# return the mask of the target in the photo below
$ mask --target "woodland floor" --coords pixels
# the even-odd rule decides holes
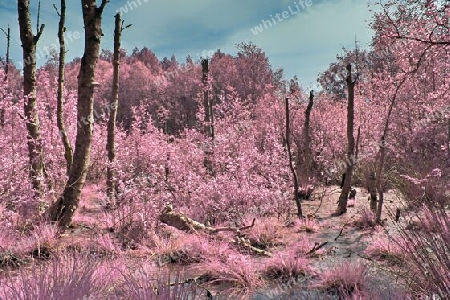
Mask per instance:
[[[392,260],[379,260],[367,254],[366,248],[373,243],[380,240],[388,241],[387,236],[394,233],[398,224],[394,220],[395,211],[397,207],[403,207],[401,200],[393,191],[388,191],[385,196],[385,204],[383,214],[385,221],[382,227],[369,226],[361,217],[369,205],[366,191],[356,187],[357,195],[354,207],[349,207],[347,213],[338,217],[330,216],[336,210],[340,189],[336,186],[316,189],[312,200],[302,202],[304,214],[309,216],[309,220],[303,227],[295,226],[284,226],[279,232],[279,244],[269,249],[273,254],[284,251],[296,245],[302,240],[309,240],[306,247],[313,247],[327,242],[323,247],[311,254],[305,256],[312,271],[300,281],[296,281],[283,285],[277,281],[266,280],[264,286],[243,296],[234,294],[230,296],[228,286],[224,284],[203,283],[207,289],[214,295],[220,295],[213,299],[324,299],[326,294],[319,289],[311,289],[320,280],[318,274],[339,266],[351,266],[359,262],[363,263],[368,266],[368,272],[372,279],[378,282],[373,284],[374,288],[394,289],[397,284],[402,284],[401,275],[401,268]],[[101,199],[101,193],[96,185],[90,185],[85,187],[82,194],[81,206],[76,213],[74,218],[73,227],[58,239],[54,249],[86,249],[87,245],[96,245],[100,236],[110,233],[110,222]],[[121,250],[113,250],[117,256],[125,257],[132,263],[137,263],[141,259],[153,259],[157,253],[149,246],[142,247],[138,246]],[[195,264],[167,264],[162,267],[162,272],[174,271],[179,270],[183,279],[195,278],[205,274],[207,267],[200,268]],[[255,255],[249,255],[253,265],[263,267],[268,258]],[[410,220],[402,216],[399,222],[409,222]],[[256,223],[270,222],[263,219],[257,219]],[[114,233],[116,238],[120,240],[119,233]],[[304,293],[306,287],[308,287],[308,296]],[[325,195],[320,199],[319,194]],[[140,243],[145,244],[145,240]]]

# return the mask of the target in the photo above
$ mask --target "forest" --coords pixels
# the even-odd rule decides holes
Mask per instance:
[[[201,58],[158,57],[147,46],[128,51],[121,47],[134,23],[117,12],[113,32],[101,27],[109,1],[81,0],[84,51],[71,61],[66,61],[66,1],[60,0],[54,6],[60,23],[40,25],[39,16],[31,15],[30,0],[17,0],[17,24],[6,27],[0,19],[0,242],[0,299],[371,299],[450,299],[450,3],[438,0],[405,0],[375,1],[369,27],[374,31],[370,48],[344,48],[317,77],[318,89],[307,91],[297,77],[286,78],[283,69],[273,69],[265,50],[250,41],[236,44],[236,55],[217,50],[203,52]],[[41,36],[50,27],[58,28],[57,45],[48,54],[45,65],[35,63]],[[23,62],[11,61],[11,34],[20,34]],[[100,45],[103,36],[114,36],[113,50],[102,49]]]

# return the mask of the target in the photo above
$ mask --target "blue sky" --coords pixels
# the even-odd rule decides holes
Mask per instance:
[[[342,46],[353,47],[356,38],[363,49],[369,46],[372,33],[367,24],[371,17],[366,0],[311,0],[309,7],[307,0],[302,7],[300,0],[232,0],[221,1],[200,0],[111,0],[105,10],[103,18],[103,30],[105,35],[102,41],[102,48],[112,49],[113,39],[114,14],[122,8],[124,22],[134,24],[123,33],[123,47],[130,51],[135,47],[141,48],[146,46],[156,53],[159,59],[174,54],[182,62],[189,53],[196,60],[200,54],[219,49],[223,52],[235,54],[236,44],[242,42],[253,42],[266,52],[274,68],[283,67],[287,79],[296,74],[304,87],[312,87],[316,82],[317,74],[326,68],[341,51]],[[67,32],[72,32],[72,38],[67,37],[68,59],[83,55],[83,26],[80,0],[67,0]],[[16,1],[12,0],[0,0],[0,27],[6,28],[9,23],[12,28],[12,59],[16,62],[21,61],[21,52],[18,27]],[[45,23],[46,27],[38,46],[41,50],[46,46],[56,45],[58,18],[52,4],[60,1],[42,0],[41,11],[41,23]],[[263,20],[270,21],[272,16],[276,22],[271,25],[266,22],[267,28],[255,35],[252,31],[257,26],[261,25]],[[0,34],[0,55],[4,57],[6,44],[3,34]],[[37,0],[31,0],[33,23],[36,18]],[[46,59],[41,57],[37,64],[42,64]],[[80,33],[80,38],[74,38],[76,32]],[[285,18],[281,15],[285,11]],[[277,20],[276,13],[280,14]]]

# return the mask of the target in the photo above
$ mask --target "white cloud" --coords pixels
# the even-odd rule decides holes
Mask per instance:
[[[251,32],[250,28],[243,29],[232,36],[223,44],[224,48],[239,41],[252,41],[263,49],[269,57],[274,67],[283,66],[287,75],[291,76],[298,74],[303,84],[308,84],[315,82],[315,76],[321,71],[327,68],[329,64],[335,59],[336,54],[341,52],[342,46],[353,47],[355,38],[359,41],[361,47],[366,48],[371,39],[372,33],[365,20],[370,18],[370,13],[367,8],[366,1],[340,0],[318,3],[311,6],[305,10],[284,20],[256,35]],[[269,20],[269,15],[264,20]],[[286,10],[289,4],[285,4]]]
[[[268,20],[271,14],[281,13],[299,0],[284,0],[280,1],[264,0],[245,1],[237,0],[218,1],[202,0],[191,1],[179,0],[152,0],[147,2],[139,0],[142,4],[122,16],[126,23],[133,23],[132,27],[123,33],[123,46],[129,49],[146,46],[154,51],[160,59],[175,53],[180,61],[189,53],[195,58],[198,52],[220,49],[224,52],[236,52],[235,45],[240,42],[252,41],[263,49],[268,55],[274,68],[283,66],[288,77],[298,74],[304,86],[315,82],[316,75],[325,69],[341,50],[342,46],[352,47],[356,36],[364,48],[370,40],[371,32],[367,27],[365,20],[371,18],[367,6],[367,2],[363,0],[312,0],[313,5],[255,36],[250,29],[260,23],[262,19]],[[84,45],[83,23],[79,1],[68,1],[67,31],[80,31],[81,38],[68,43],[68,58],[81,57]],[[42,48],[55,43],[58,18],[53,8],[53,2],[44,1],[42,5],[42,22],[47,25],[38,47]],[[8,3],[8,8],[0,7],[2,15],[0,27],[5,27],[9,22],[12,26],[12,50],[13,58],[17,63],[21,58],[21,52],[16,7]],[[124,0],[110,2],[104,11],[102,48],[111,49],[113,44],[113,33],[114,15],[119,8],[129,2],[138,0]],[[4,43],[0,40],[0,54],[4,53]],[[43,64],[46,59],[40,59],[38,63]],[[35,21],[35,11],[31,14]]]

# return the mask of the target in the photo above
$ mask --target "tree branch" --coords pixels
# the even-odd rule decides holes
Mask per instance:
[[[53,4],[53,6],[58,16],[61,17],[60,11],[59,13],[57,6],[56,5],[56,4]]]
[[[103,11],[105,7],[110,1],[108,0],[102,0],[102,2],[100,6],[100,7],[97,8],[98,13],[100,13],[100,15]]]
[[[45,27],[45,24],[41,24],[40,28],[36,36],[34,36],[33,40],[35,44],[37,43],[41,36]]]

